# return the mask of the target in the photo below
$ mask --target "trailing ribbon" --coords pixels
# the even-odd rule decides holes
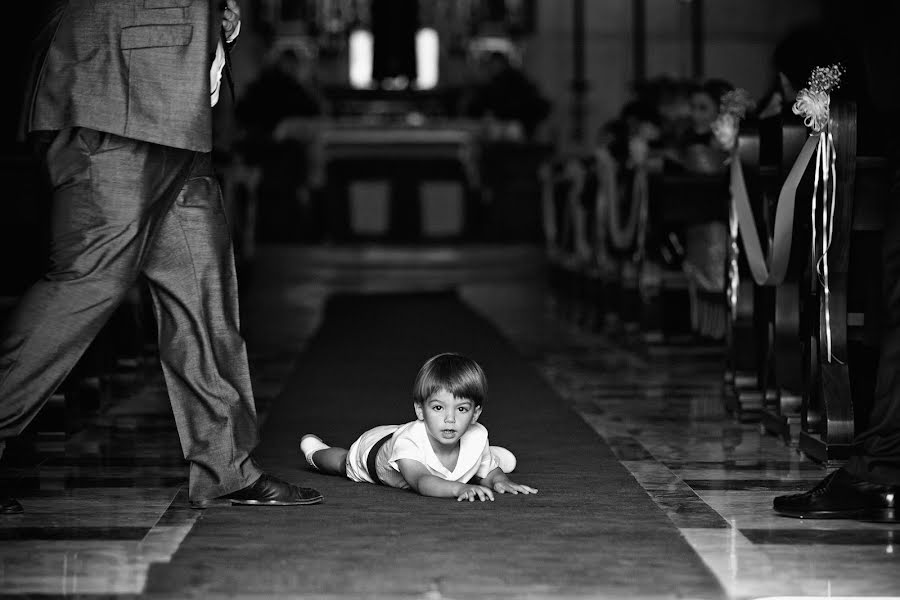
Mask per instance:
[[[819,281],[823,289],[825,320],[826,352],[828,363],[832,358],[832,350],[830,308],[830,297],[829,276],[827,254],[832,242],[836,193],[836,155],[833,137],[830,130],[826,129],[817,135],[821,140],[817,147],[816,167],[811,211],[812,225],[812,248],[815,255],[817,251],[816,240],[816,216],[818,192],[820,181],[822,186],[822,215],[821,252],[815,266]]]
[[[760,286],[776,286],[784,282],[791,249],[796,191],[802,177],[811,159],[819,144],[820,136],[814,135],[807,139],[783,184],[779,194],[774,226],[774,233],[767,258],[763,253],[743,174],[743,170],[736,149],[732,155],[730,170],[730,191],[748,264],[754,280]]]
[[[737,220],[747,259],[754,281],[760,286],[778,286],[784,281],[791,249],[796,189],[815,152],[815,173],[811,212],[812,226],[812,247],[814,255],[818,256],[815,267],[824,294],[826,354],[830,363],[832,356],[829,277],[827,253],[832,241],[836,191],[836,177],[834,140],[828,129],[810,135],[793,165],[780,191],[775,219],[773,240],[769,248],[769,256],[764,258],[749,200],[741,164],[736,151],[732,156],[730,189],[732,197],[732,209],[737,216]],[[817,206],[820,187],[822,191],[821,241],[821,253],[817,242]]]
[[[727,302],[733,319],[737,318],[738,291],[739,293],[740,278],[739,267],[738,263],[739,253],[738,239],[739,231],[738,217],[734,201],[732,201],[729,210],[729,242],[730,246],[728,268],[728,277],[729,283],[727,293]]]
[[[635,234],[635,249],[634,258],[635,262],[640,262],[644,256],[649,204],[649,183],[647,170],[643,167],[639,167],[634,172],[632,184],[632,212],[637,212],[637,224]]]

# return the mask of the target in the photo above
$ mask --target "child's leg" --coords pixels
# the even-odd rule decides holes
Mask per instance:
[[[495,460],[497,461],[498,465],[504,473],[510,473],[515,469],[517,462],[515,455],[504,447],[490,445],[490,450]]]
[[[313,467],[327,474],[342,475],[346,475],[346,461],[348,450],[341,448],[327,446],[321,439],[316,436],[308,433],[301,438],[300,448],[309,464]]]
[[[325,473],[337,475],[346,475],[346,461],[348,450],[342,448],[332,447],[314,452],[311,457],[314,466],[321,471]]]

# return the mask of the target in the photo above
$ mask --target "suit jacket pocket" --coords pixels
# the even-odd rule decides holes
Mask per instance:
[[[183,7],[187,7],[192,4],[193,0],[144,0],[144,8],[149,9],[170,8]]]
[[[143,25],[123,28],[121,34],[121,48],[125,50],[156,47],[183,46],[190,44],[192,36],[193,26],[189,24],[177,24],[173,25]]]

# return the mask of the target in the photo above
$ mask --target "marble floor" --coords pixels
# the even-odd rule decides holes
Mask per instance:
[[[721,409],[721,349],[705,344],[644,344],[632,339],[586,332],[557,316],[546,288],[541,251],[528,247],[265,247],[260,248],[252,268],[243,277],[243,321],[259,409],[263,419],[298,353],[319,324],[325,299],[335,291],[390,291],[457,288],[467,302],[497,325],[555,388],[602,437],[720,581],[729,598],[900,597],[900,526],[840,521],[806,521],[776,517],[771,510],[772,496],[807,489],[826,472],[774,438],[761,435],[757,425],[737,423]],[[158,368],[151,356],[140,363],[113,403],[89,420],[81,430],[64,438],[37,436],[36,454],[0,467],[0,487],[18,489],[26,514],[0,518],[0,596],[26,595],[30,597],[140,595],[150,564],[168,561],[201,514],[188,509],[185,495],[186,471]]]

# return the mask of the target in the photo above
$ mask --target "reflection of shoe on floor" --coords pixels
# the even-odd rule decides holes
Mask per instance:
[[[505,473],[511,473],[515,468],[517,463],[515,455],[504,447],[490,445],[490,450],[502,471]]]
[[[892,486],[872,483],[855,477],[842,468],[827,476],[808,492],[776,497],[773,503],[773,508],[776,513],[787,517],[822,519],[852,519],[866,521],[889,522],[900,522],[900,511],[897,506],[900,501],[900,486]]]
[[[0,515],[15,515],[24,513],[24,510],[21,504],[14,498],[7,496],[0,495]]]
[[[232,493],[213,500],[191,501],[191,508],[203,509],[213,505],[222,504],[229,502],[233,505],[261,506],[293,506],[315,504],[323,502],[323,496],[315,489],[302,487],[283,481],[271,475],[263,474],[252,485]]]

